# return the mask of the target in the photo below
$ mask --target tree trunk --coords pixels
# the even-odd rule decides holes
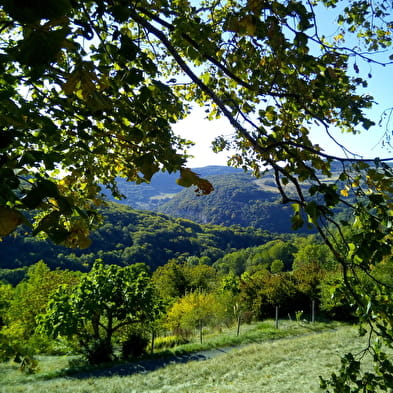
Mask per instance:
[[[315,299],[312,299],[312,306],[311,321],[313,323],[315,323]]]
[[[240,332],[241,319],[241,315],[239,312],[237,320],[237,336],[239,336]]]
[[[151,345],[151,353],[152,355],[154,351],[155,335],[155,331],[153,330],[152,329]]]
[[[202,333],[203,327],[202,320],[200,320],[199,323],[199,328],[200,342],[202,345],[203,337],[203,331]]]
[[[278,329],[279,327],[278,319],[279,311],[279,306],[276,306],[275,309],[275,328]]]

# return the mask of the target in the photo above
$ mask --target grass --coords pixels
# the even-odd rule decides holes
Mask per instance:
[[[312,333],[334,328],[340,324],[331,322],[327,323],[317,323],[313,324],[305,323],[298,323],[290,321],[280,321],[279,329],[274,328],[274,321],[268,320],[267,321],[251,324],[241,326],[241,333],[238,337],[236,334],[236,327],[227,329],[223,332],[214,331],[209,333],[204,333],[202,343],[200,343],[198,333],[190,343],[178,346],[165,353],[175,355],[211,349],[216,348],[229,347],[264,341],[272,340]]]
[[[251,393],[307,393],[320,391],[318,375],[328,377],[332,371],[338,368],[340,355],[350,351],[358,352],[366,343],[356,335],[356,328],[344,327],[315,334],[305,334],[312,332],[304,326],[289,324],[274,332],[285,335],[284,331],[292,331],[291,336],[284,339],[271,341],[274,335],[270,326],[260,324],[249,326],[243,330],[242,336],[247,341],[262,341],[258,331],[265,336],[266,341],[244,345],[240,348],[222,350],[220,355],[208,360],[169,364],[154,371],[137,373],[125,376],[79,378],[71,375],[67,376],[56,374],[56,370],[66,367],[68,358],[63,357],[44,357],[40,359],[41,371],[35,375],[25,376],[6,364],[0,365],[0,393],[23,393],[27,392],[44,393],[91,393],[95,392],[106,393]],[[218,338],[213,335],[206,338],[207,343],[217,342]],[[184,348],[178,348],[173,351],[184,352]]]

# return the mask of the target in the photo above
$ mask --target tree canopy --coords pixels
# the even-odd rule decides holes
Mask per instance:
[[[155,319],[160,311],[160,303],[155,295],[146,266],[142,264],[136,264],[122,268],[116,265],[106,265],[98,260],[89,274],[83,276],[81,280],[72,293],[63,286],[53,293],[48,304],[46,313],[41,315],[39,321],[41,330],[55,338],[60,335],[70,339],[76,337],[80,352],[84,353],[91,363],[110,361],[113,354],[113,344],[112,340],[114,333],[121,329],[134,324],[141,323],[147,324]]]
[[[101,183],[117,193],[115,179],[119,174],[131,180],[147,181],[159,170],[180,171],[179,185],[196,185],[199,193],[210,193],[212,185],[185,167],[187,142],[173,134],[171,125],[185,116],[194,102],[204,105],[210,119],[225,115],[234,129],[233,138],[216,138],[216,151],[235,146],[237,152],[229,160],[230,164],[253,170],[258,177],[265,168],[272,168],[283,202],[294,204],[293,228],[299,228],[306,222],[313,224],[343,267],[345,297],[358,306],[358,317],[388,343],[393,343],[391,312],[392,292],[384,282],[374,280],[376,290],[364,290],[358,277],[360,272],[373,276],[373,267],[391,256],[392,240],[391,231],[393,172],[383,159],[362,160],[334,139],[343,150],[343,157],[334,157],[309,138],[315,123],[329,136],[333,127],[353,134],[374,125],[364,112],[373,105],[373,97],[358,91],[368,84],[357,63],[392,65],[392,56],[387,49],[391,44],[391,2],[387,0],[260,1],[256,0],[160,0],[112,1],[43,0],[39,2],[0,0],[0,104],[0,236],[7,235],[23,222],[32,222],[35,233],[45,233],[56,242],[82,247],[89,246],[89,228],[96,220],[94,206],[99,203],[99,188]],[[324,8],[339,7],[338,34],[330,39],[320,32],[318,17]],[[333,209],[341,203],[351,209],[356,217],[350,232],[341,230],[347,223],[334,220]],[[391,373],[393,367],[382,352],[374,350],[380,374]],[[392,383],[376,374],[367,375],[367,386],[392,387]],[[363,380],[352,376],[331,382],[336,386],[353,385],[357,392]],[[320,175],[329,176],[333,161],[340,165],[340,176],[329,183],[321,182]],[[37,209],[40,213],[33,220],[25,211]],[[343,375],[355,364],[346,358]]]
[[[206,106],[209,118],[226,116],[236,131],[233,140],[218,138],[215,144],[216,151],[233,144],[239,151],[230,160],[231,164],[253,169],[257,175],[267,164],[274,169],[278,186],[284,201],[294,200],[314,221],[339,199],[334,186],[319,185],[317,171],[328,174],[330,157],[309,139],[310,122],[314,121],[328,130],[332,125],[353,133],[359,125],[368,128],[373,124],[362,112],[372,104],[372,97],[358,94],[355,87],[368,83],[360,77],[347,74],[352,57],[378,62],[368,53],[390,46],[391,25],[386,21],[390,8],[387,1],[379,1],[371,7],[364,1],[350,3],[338,20],[343,29],[332,43],[319,33],[314,3],[298,1],[205,1],[167,0],[126,2],[101,0],[84,2],[47,0],[39,3],[2,0],[0,6],[2,44],[0,52],[1,60],[1,193],[0,198],[1,236],[9,234],[20,224],[33,221],[23,211],[37,209],[44,212],[33,220],[34,232],[44,232],[55,241],[84,248],[89,245],[89,228],[96,220],[94,205],[98,203],[101,183],[118,194],[115,178],[119,175],[135,181],[148,181],[159,169],[171,172],[181,169],[179,184],[186,186],[195,184],[200,193],[209,193],[213,186],[185,167],[187,142],[173,133],[171,125],[186,116],[193,101]],[[315,182],[313,192],[326,197],[323,204],[308,204],[299,185],[300,179]],[[344,34],[356,30],[368,52],[343,46]],[[298,193],[298,199],[288,195],[283,186],[288,182],[293,183]],[[315,2],[327,7],[336,7],[340,0]],[[342,179],[351,187],[352,180],[344,167]],[[304,220],[298,212],[293,221],[298,228]]]

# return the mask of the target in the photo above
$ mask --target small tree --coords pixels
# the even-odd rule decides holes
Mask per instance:
[[[61,288],[52,296],[45,314],[40,317],[40,325],[42,330],[52,337],[64,336],[70,339],[76,339],[81,352],[85,355],[90,363],[100,363],[112,360],[113,354],[113,340],[114,333],[127,326],[142,322],[148,322],[154,319],[160,309],[145,265],[137,264],[125,267],[121,267],[114,265],[105,265],[100,261],[96,261],[90,273],[84,276],[80,283],[72,293]]]
[[[293,278],[288,272],[273,274],[265,270],[260,270],[251,275],[247,273],[243,274],[241,278],[241,297],[249,309],[253,311],[257,318],[261,318],[269,315],[272,310],[275,310],[276,327],[278,327],[278,309],[284,306],[289,310],[298,295]]]
[[[315,309],[316,302],[320,296],[320,283],[323,279],[327,272],[327,270],[321,267],[320,263],[316,261],[296,265],[299,266],[295,269],[293,274],[298,286],[299,290],[307,296],[311,301],[311,322],[314,323],[316,310]]]
[[[221,301],[225,308],[226,314],[226,323],[230,323],[233,322],[233,317],[236,321],[237,325],[237,337],[240,333],[240,326],[242,321],[243,315],[246,310],[246,305],[242,300],[240,294],[240,278],[233,273],[230,273],[222,278],[221,283],[219,290],[221,294]]]
[[[213,293],[205,293],[200,291],[196,291],[188,294],[176,301],[168,312],[167,319],[167,326],[174,331],[183,335],[187,335],[189,331],[196,328],[199,330],[200,338],[200,342],[202,342],[202,332],[203,326],[216,320],[220,312],[223,307]]]

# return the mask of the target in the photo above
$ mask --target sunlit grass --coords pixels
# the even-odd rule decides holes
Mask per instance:
[[[208,332],[203,335],[203,342],[200,343],[198,333],[189,344],[185,344],[171,349],[170,352],[174,354],[179,354],[187,352],[191,352],[220,347],[227,347],[270,340],[311,333],[333,328],[340,325],[337,323],[317,323],[313,324],[307,323],[298,323],[291,321],[280,321],[280,329],[275,329],[273,320],[265,320],[267,321],[251,324],[246,324],[241,326],[240,335],[236,336],[236,327],[229,328],[222,332],[212,331],[214,332]]]
[[[95,392],[112,393],[237,393],[304,393],[319,392],[319,374],[326,377],[339,366],[339,356],[349,351],[357,352],[365,346],[364,340],[357,337],[356,328],[342,327],[336,330],[331,330],[317,334],[301,335],[293,338],[250,344],[238,349],[224,350],[216,358],[200,361],[192,361],[182,364],[170,364],[153,372],[145,372],[122,377],[118,376],[80,379],[70,376],[42,380],[43,374],[48,376],[58,367],[66,366],[65,358],[41,358],[41,373],[31,376],[23,376],[18,372],[13,373],[3,365],[0,376],[0,393],[9,393],[33,392],[42,393],[91,393]]]

